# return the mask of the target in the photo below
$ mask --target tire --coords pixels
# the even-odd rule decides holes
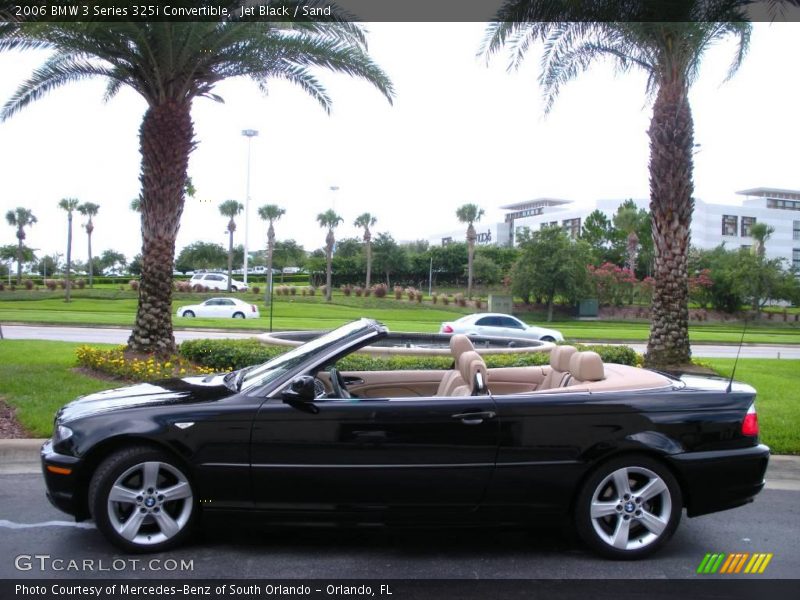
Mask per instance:
[[[593,472],[583,485],[575,503],[574,515],[577,531],[583,541],[598,554],[614,559],[631,560],[643,558],[655,552],[668,541],[678,526],[682,511],[682,496],[679,484],[669,469],[661,461],[642,455],[628,455],[605,462]]]
[[[539,339],[542,341],[547,342],[551,342],[551,343],[555,342],[555,339],[553,337],[549,336],[545,336]]]
[[[133,553],[158,552],[175,547],[184,542],[191,533],[199,512],[197,496],[184,467],[169,454],[149,447],[137,446],[118,451],[104,460],[94,473],[89,488],[89,507],[98,528],[111,543],[124,551]]]
[[[237,318],[241,319],[245,319],[245,317],[244,313],[240,312],[237,312],[232,315],[232,318],[237,319]]]
[[[182,316],[185,317],[189,318],[193,318],[195,317],[195,313],[193,311],[189,310],[182,312]]]
[[[231,289],[232,292],[238,292],[238,288],[236,286],[232,286]]]

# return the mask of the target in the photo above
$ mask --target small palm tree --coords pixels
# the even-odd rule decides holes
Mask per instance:
[[[229,236],[228,263],[228,280],[227,291],[231,293],[232,262],[233,260],[233,235],[236,229],[235,217],[239,215],[244,209],[244,205],[234,200],[226,200],[220,205],[219,210],[221,215],[229,218],[227,229]]]
[[[474,249],[477,235],[473,224],[478,221],[484,214],[484,210],[473,204],[469,203],[457,208],[456,215],[460,222],[468,224],[466,235],[468,250],[468,277],[467,296],[471,299],[472,293]]]
[[[272,272],[273,266],[273,259],[275,240],[274,222],[280,219],[286,213],[285,209],[273,204],[261,206],[258,210],[259,217],[263,220],[268,222],[266,258],[268,283],[265,290],[265,303],[268,304],[271,300],[270,295],[272,288],[273,276]]]
[[[625,233],[627,237],[626,252],[627,256],[626,261],[626,268],[635,273],[636,263],[640,241],[637,233],[640,223],[640,218],[638,209],[631,207],[620,208],[613,218],[614,227]]]
[[[751,237],[754,239],[753,252],[760,260],[763,260],[765,253],[765,244],[771,237],[775,230],[775,228],[764,223],[757,222],[752,225],[750,233]]]
[[[88,221],[84,225],[87,234],[88,242],[88,271],[89,287],[93,287],[92,235],[94,228],[93,217],[97,215],[100,207],[96,204],[89,202],[81,203],[77,208],[78,212],[83,216],[88,217]]]
[[[72,227],[73,213],[79,206],[79,200],[75,198],[65,198],[60,200],[58,206],[67,212],[68,220],[66,259],[65,294],[65,302],[71,302],[71,255],[72,233]]]
[[[332,295],[332,256],[335,243],[334,230],[339,224],[343,222],[343,218],[331,209],[317,215],[317,220],[320,226],[328,229],[326,240],[326,301],[330,302]]]
[[[31,210],[22,207],[18,207],[14,210],[9,210],[6,214],[6,219],[9,225],[16,228],[16,236],[18,240],[17,257],[17,284],[21,284],[21,268],[23,257],[24,245],[24,241],[26,237],[25,227],[29,227],[36,223],[37,219],[33,214]]]
[[[363,239],[365,243],[366,261],[366,278],[365,287],[369,289],[371,281],[372,257],[372,238],[370,228],[377,223],[377,218],[366,212],[357,217],[354,223],[355,227],[360,227],[364,229]]]

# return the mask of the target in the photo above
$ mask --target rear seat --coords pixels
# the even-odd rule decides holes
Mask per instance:
[[[571,357],[577,352],[577,348],[570,346],[555,346],[550,353],[550,369],[541,384],[536,391],[547,389],[562,387],[569,375],[569,370]]]

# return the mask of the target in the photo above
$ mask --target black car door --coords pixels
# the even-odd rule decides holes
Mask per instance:
[[[465,512],[475,508],[482,498],[493,471],[498,440],[498,421],[495,416],[494,402],[489,395],[460,398],[324,399],[315,402],[320,411],[315,414],[291,406],[278,399],[270,399],[264,402],[254,422],[251,451],[253,491],[257,506],[264,509],[295,509],[329,511],[355,509],[402,511],[435,507],[452,512]]]

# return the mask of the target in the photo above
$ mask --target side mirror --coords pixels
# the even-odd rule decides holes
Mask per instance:
[[[315,414],[320,411],[313,403],[316,398],[315,379],[310,376],[304,375],[296,378],[291,382],[289,386],[282,394],[282,401],[298,408],[309,409],[309,411]]]

